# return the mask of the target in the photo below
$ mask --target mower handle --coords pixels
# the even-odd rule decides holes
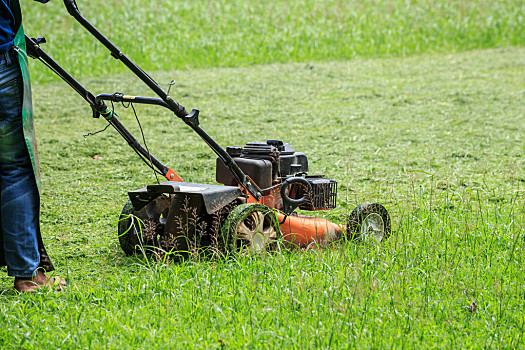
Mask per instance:
[[[76,5],[76,1],[74,0],[64,0],[64,3],[70,15],[74,16],[75,13],[79,13],[78,9]]]
[[[45,42],[44,38],[33,39],[25,35],[27,55],[32,58],[40,60],[43,63],[76,91],[92,108],[94,118],[98,118],[102,115],[128,143],[133,150],[138,153],[141,158],[158,169],[160,173],[170,181],[182,181],[175,172],[156,159],[147,149],[143,147],[121,123],[111,109],[109,109],[104,100],[112,100],[108,98],[107,99],[96,97],[73,77],[44,51],[39,44]],[[154,99],[162,102],[160,99]],[[113,96],[118,94],[108,95]]]
[[[116,59],[121,61],[125,65],[151,89],[161,98],[165,101],[171,111],[178,117],[182,119],[190,114],[179,104],[168,95],[152,78],[132,61],[122,52],[107,38],[99,31],[87,20],[82,16],[76,4],[76,0],[64,0],[65,7],[69,13],[73,17],[100,42],[111,52],[111,56]]]
[[[116,93],[112,94],[100,94],[96,96],[95,100],[96,102],[103,101],[119,102],[128,103],[126,102],[141,104],[158,105],[169,109],[169,105],[163,100],[159,98],[145,97],[127,95],[122,93]]]
[[[49,68],[63,80],[85,100],[89,104],[92,109],[93,115],[94,118],[98,118],[102,112],[108,109],[104,101],[97,100],[90,91],[85,88],[55,61],[43,50],[41,49],[40,44],[46,43],[45,37],[41,37],[37,39],[29,37],[25,34],[26,51],[28,56],[34,59],[38,59],[45,63]]]
[[[162,99],[165,104],[175,115],[181,119],[197,133],[203,140],[223,161],[232,173],[234,177],[237,181],[244,189],[258,200],[263,196],[260,190],[239,167],[225,150],[210,136],[199,126],[199,110],[193,109],[189,114],[185,108],[174,100],[144,71],[139,67],[122,52],[107,38],[100,32],[86,19],[80,14],[75,0],[64,0],[65,6],[70,15],[74,17],[82,26],[110,51],[112,57],[120,61],[127,67],[153,91]]]

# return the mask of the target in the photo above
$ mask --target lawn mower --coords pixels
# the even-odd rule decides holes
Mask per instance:
[[[102,117],[127,141],[129,145],[152,170],[164,177],[168,181],[152,184],[129,192],[129,199],[122,211],[118,225],[118,236],[120,244],[126,254],[133,254],[144,248],[183,255],[201,249],[216,249],[228,251],[258,252],[272,250],[280,241],[290,246],[304,247],[317,246],[324,247],[338,240],[371,237],[378,241],[386,239],[390,233],[390,219],[387,211],[382,205],[375,203],[362,203],[353,210],[345,226],[336,224],[324,219],[296,214],[297,209],[308,211],[329,210],[336,207],[337,197],[337,182],[322,175],[310,175],[306,154],[294,150],[291,145],[280,140],[268,140],[264,142],[249,142],[243,147],[231,146],[224,149],[199,126],[199,110],[188,111],[171,97],[146,73],[125,55],[81,15],[75,0],[64,0],[67,11],[91,34],[110,51],[112,57],[120,61],[149,87],[158,97],[131,96],[123,93],[99,94],[95,96],[78,82],[39,46],[45,42],[44,38],[33,39],[26,36],[26,48],[29,56],[40,60],[75,90],[91,106],[94,118]],[[157,105],[168,109],[198,134],[201,138],[216,154],[216,184],[205,184],[186,182],[170,168],[159,161],[122,125],[114,108],[110,108],[106,102],[117,103]]]

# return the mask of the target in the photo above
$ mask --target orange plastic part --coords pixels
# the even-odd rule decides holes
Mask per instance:
[[[321,247],[325,247],[330,243],[335,241],[343,236],[345,229],[346,228],[322,218],[309,217],[300,215],[298,216],[288,216],[283,224],[280,225],[283,239],[293,245],[304,248],[317,245]],[[282,222],[285,216],[281,213],[277,213],[278,221]]]
[[[248,194],[247,197],[247,203],[256,203],[263,204],[264,197],[260,197],[262,198],[259,200],[258,200],[250,194]],[[241,189],[245,189],[243,188],[241,187]]]
[[[270,193],[264,196],[262,196],[260,200],[258,200],[250,194],[247,195],[247,203],[257,203],[265,205],[271,208],[275,208],[278,207],[277,201],[281,201],[280,194],[279,196],[278,191],[279,189],[275,189],[271,191],[270,192]]]
[[[169,169],[165,177],[168,181],[170,181],[185,182],[171,169]]]

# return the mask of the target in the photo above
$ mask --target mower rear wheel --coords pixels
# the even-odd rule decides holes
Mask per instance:
[[[242,204],[234,208],[230,213],[223,228],[223,232],[226,241],[231,242],[230,246],[234,251],[241,252],[253,252],[257,253],[267,251],[275,250],[277,240],[280,236],[280,228],[273,210],[266,206],[259,204],[249,203],[247,204]]]
[[[140,243],[139,235],[138,234],[140,231],[140,225],[137,217],[133,216],[133,207],[130,200],[128,200],[123,209],[120,215],[118,225],[118,236],[120,245],[123,250],[127,255],[131,255],[135,253],[135,249]]]
[[[169,208],[169,200],[164,197],[158,197],[140,210],[136,212],[133,208],[131,201],[127,201],[120,215],[118,225],[118,236],[121,247],[127,255],[132,255],[141,251],[144,253],[152,253],[158,248],[162,248],[158,239],[164,234],[165,222],[164,218]]]
[[[351,239],[358,239],[363,240],[369,238],[374,238],[377,242],[381,242],[385,240],[389,237],[391,231],[390,218],[388,212],[381,204],[375,203],[362,203],[353,210],[348,220],[347,229],[347,236]]]

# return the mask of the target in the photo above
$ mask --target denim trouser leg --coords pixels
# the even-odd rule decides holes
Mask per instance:
[[[39,265],[40,259],[37,237],[39,221],[39,194],[36,183],[31,162],[23,134],[22,121],[22,79],[19,67],[16,62],[16,54],[12,53],[0,54],[0,208],[1,228],[3,236],[5,258],[9,276],[26,277],[31,277]]]

